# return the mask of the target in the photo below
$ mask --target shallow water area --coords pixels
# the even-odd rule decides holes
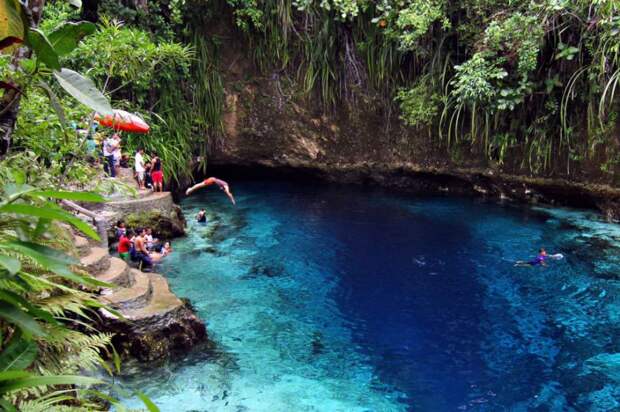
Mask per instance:
[[[189,298],[206,325],[215,350],[197,349],[179,361],[123,377],[122,386],[144,392],[165,411],[620,411],[620,239],[618,227],[587,212],[496,204],[474,199],[420,197],[359,187],[271,181],[231,182],[238,202],[234,208],[218,190],[206,190],[181,202],[189,222],[188,237],[174,242],[174,252],[160,268],[177,295]],[[543,267],[513,268],[514,261],[533,258],[540,246],[566,257]],[[201,207],[207,208],[208,224],[199,224],[192,219]],[[138,400],[126,399],[127,406],[140,407]]]

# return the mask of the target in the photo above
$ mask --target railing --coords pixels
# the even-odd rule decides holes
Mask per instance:
[[[108,235],[107,230],[108,224],[107,220],[103,217],[98,215],[94,212],[87,209],[73,202],[66,200],[62,200],[61,202],[64,206],[84,215],[92,219],[92,222],[100,238],[101,246],[107,249],[108,247]]]

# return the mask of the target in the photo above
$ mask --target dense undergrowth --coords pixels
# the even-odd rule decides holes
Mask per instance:
[[[294,95],[327,113],[355,107],[360,98],[371,98],[389,114],[396,113],[413,141],[417,135],[430,135],[454,163],[471,156],[485,161],[487,165],[527,174],[571,176],[588,166],[588,175],[613,177],[620,167],[617,87],[620,76],[620,6],[613,0],[575,1],[553,0],[470,0],[450,1],[280,0],[154,1],[137,6],[116,0],[99,1],[96,15],[101,28],[69,56],[69,66],[79,70],[93,63],[89,73],[119,106],[140,112],[155,126],[149,137],[131,136],[128,149],[142,145],[161,154],[168,175],[175,181],[191,175],[191,158],[200,158],[204,168],[209,146],[220,141],[225,100],[225,68],[220,59],[221,39],[216,31],[226,25],[234,36],[223,41],[238,42],[257,68],[257,73],[286,80]],[[48,5],[43,25],[51,28],[59,18],[79,19],[78,12],[61,2]]]

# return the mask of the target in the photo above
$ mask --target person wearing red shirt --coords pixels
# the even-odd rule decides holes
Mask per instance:
[[[117,249],[120,256],[123,260],[128,261],[129,261],[129,253],[132,246],[131,240],[130,239],[131,233],[127,234],[122,234],[119,240],[118,246]]]

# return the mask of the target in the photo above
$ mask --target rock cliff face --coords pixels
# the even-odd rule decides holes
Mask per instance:
[[[522,166],[509,158],[503,166],[491,164],[481,154],[455,155],[455,151],[449,151],[434,132],[413,130],[402,125],[390,105],[378,97],[360,96],[355,104],[324,111],[310,101],[299,96],[299,86],[278,73],[266,76],[251,75],[258,72],[248,59],[242,44],[232,43],[221,55],[221,65],[225,69],[226,108],[223,118],[224,132],[222,137],[212,142],[209,163],[211,169],[226,168],[228,174],[244,166],[255,171],[259,168],[310,174],[331,180],[362,183],[374,183],[419,191],[467,193],[529,201],[540,201],[574,206],[598,208],[610,218],[620,219],[620,175],[602,172],[595,162],[573,165],[574,172],[569,176],[563,176],[561,171],[544,175],[532,175],[522,170]]]

